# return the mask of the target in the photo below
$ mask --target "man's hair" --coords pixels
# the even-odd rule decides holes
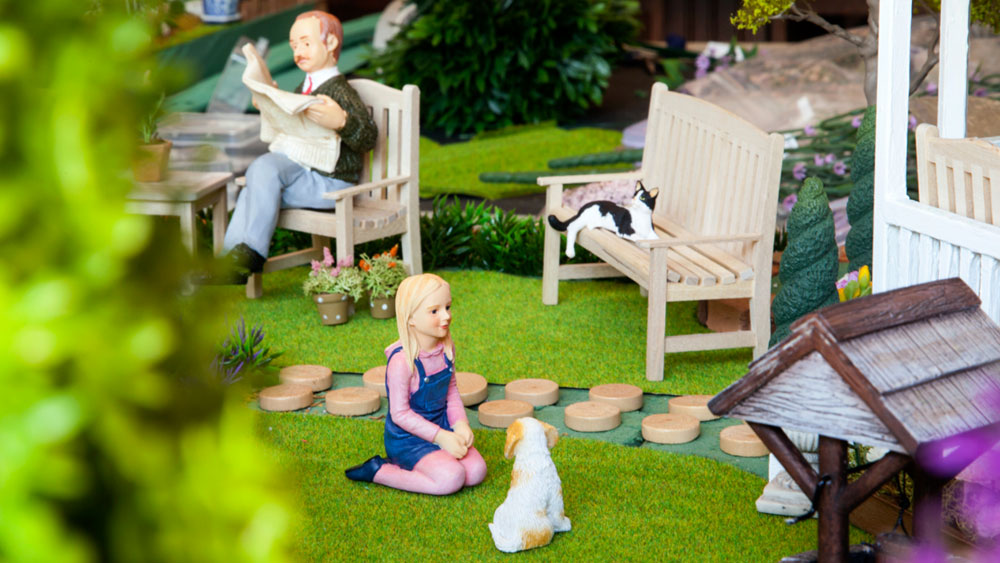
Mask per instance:
[[[329,13],[318,10],[311,10],[300,14],[296,17],[296,21],[311,17],[319,18],[320,26],[320,39],[325,43],[329,34],[333,34],[338,43],[333,53],[334,58],[339,61],[341,51],[343,44],[343,28],[339,19],[335,16]]]

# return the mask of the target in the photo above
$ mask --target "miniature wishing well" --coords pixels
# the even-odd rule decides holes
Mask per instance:
[[[914,476],[916,510],[925,517],[916,523],[916,537],[930,539],[940,528],[942,486],[1000,439],[1000,413],[987,403],[1000,392],[1000,329],[980,308],[980,300],[964,282],[956,278],[904,288],[831,306],[798,320],[792,327],[791,335],[751,364],[749,373],[714,397],[708,405],[713,413],[746,420],[805,493],[811,496],[819,515],[818,549],[820,562],[845,561],[848,553],[848,514],[904,467]],[[847,441],[887,448],[890,453],[869,467],[857,480],[847,483]],[[781,428],[819,433],[819,472],[814,471]]]

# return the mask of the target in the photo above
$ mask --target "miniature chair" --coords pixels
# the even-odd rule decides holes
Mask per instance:
[[[915,131],[919,202],[985,223],[1000,226],[1000,148],[980,139],[943,139],[939,137],[938,127],[928,124],[920,124]]]
[[[419,225],[419,89],[413,85],[405,85],[401,91],[366,79],[354,79],[349,82],[370,109],[378,130],[378,140],[362,171],[360,185],[326,194],[336,200],[336,210],[282,209],[276,226],[312,234],[312,246],[307,249],[268,258],[262,271],[269,272],[296,266],[324,258],[322,249],[330,244],[330,238],[336,238],[336,257],[354,255],[354,245],[402,233],[401,259],[410,274],[423,273]],[[260,297],[263,291],[261,274],[253,274],[247,282],[246,295],[251,299]]]
[[[664,353],[753,346],[755,359],[766,351],[770,330],[771,263],[784,138],[779,134],[768,134],[722,108],[690,96],[670,92],[659,82],[652,90],[642,167],[628,173],[538,178],[538,184],[547,186],[546,211],[565,221],[576,213],[562,204],[563,185],[626,179],[642,180],[647,189],[660,188],[652,220],[660,240],[631,242],[601,229],[583,229],[576,242],[599,257],[604,263],[559,266],[560,234],[546,222],[543,261],[543,304],[558,304],[558,281],[568,279],[627,276],[648,293],[646,374],[647,380],[663,380]],[[665,337],[666,302],[750,297],[750,330]]]

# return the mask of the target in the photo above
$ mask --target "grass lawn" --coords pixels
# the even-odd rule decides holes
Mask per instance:
[[[667,394],[715,394],[744,374],[751,357],[751,349],[670,354],[662,383],[645,380],[646,301],[634,283],[612,280],[561,282],[559,306],[544,306],[541,302],[541,279],[483,271],[441,271],[441,275],[452,285],[454,323],[452,329],[457,348],[457,368],[482,374],[490,383],[505,383],[515,379],[539,377],[550,379],[565,387],[589,388],[598,384],[614,382],[635,384],[648,392]],[[374,320],[366,310],[360,311],[348,324],[332,327],[321,326],[313,303],[301,293],[301,283],[308,271],[305,267],[265,274],[263,298],[256,300],[241,299],[243,287],[212,288],[222,296],[235,299],[248,324],[261,324],[267,333],[267,345],[284,352],[277,365],[320,364],[341,372],[361,372],[385,362],[383,349],[397,339],[395,320]],[[707,331],[696,320],[694,302],[668,305],[668,335]]]
[[[551,545],[519,555],[536,560],[569,561],[775,561],[786,555],[816,549],[816,520],[789,526],[780,517],[758,514],[753,506],[765,480],[730,466],[697,457],[564,437],[551,452],[563,484],[566,513],[573,523],[572,531],[556,535]],[[483,484],[447,497],[424,496],[347,480],[342,470],[382,451],[382,424],[375,421],[313,415],[261,413],[258,430],[287,474],[303,519],[296,535],[296,558],[305,561],[344,560],[499,560],[511,557],[496,550],[487,527],[497,506],[505,499],[513,461],[502,459],[504,432],[497,430],[474,430],[477,448],[483,454],[490,472]],[[871,539],[853,529],[851,543]]]
[[[477,176],[482,172],[544,171],[548,169],[548,160],[555,158],[615,150],[621,142],[621,132],[594,128],[561,129],[550,123],[534,126],[524,126],[487,134],[467,142],[441,145],[427,138],[420,138],[420,197],[430,198],[440,194],[464,194],[490,199],[495,199],[543,192],[543,188],[534,184],[482,183]],[[566,170],[553,171],[552,175],[569,173]]]

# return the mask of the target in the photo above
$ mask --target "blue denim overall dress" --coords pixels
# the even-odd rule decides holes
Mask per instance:
[[[453,372],[453,362],[445,355],[446,368],[434,374],[427,375],[418,357],[415,361],[420,380],[418,388],[409,398],[410,408],[417,414],[448,431],[452,430],[448,422],[446,410],[448,389]],[[412,470],[416,463],[426,455],[440,449],[438,445],[411,434],[398,426],[393,421],[391,415],[391,401],[385,421],[384,440],[388,461],[406,470]],[[401,351],[403,347],[397,347],[391,354],[387,363],[391,361],[393,356]]]

